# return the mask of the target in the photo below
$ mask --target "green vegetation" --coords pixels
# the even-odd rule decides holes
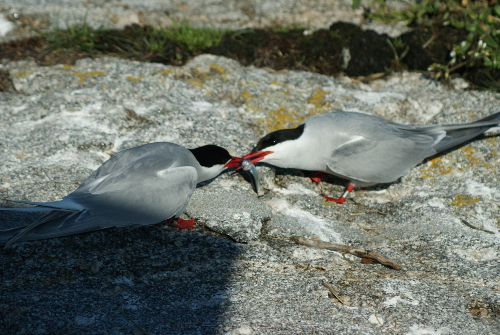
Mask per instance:
[[[495,1],[488,1],[484,0],[474,1],[463,0],[459,2],[452,0],[437,1],[425,0],[403,11],[390,11],[383,5],[374,13],[368,16],[373,19],[388,22],[395,22],[402,21],[411,26],[437,27],[442,26],[449,26],[465,32],[466,38],[458,44],[454,45],[450,53],[448,63],[441,64],[435,63],[430,66],[430,70],[436,72],[438,77],[448,78],[449,74],[463,67],[482,67],[500,70],[500,5]]]
[[[38,32],[48,43],[46,50],[53,51],[63,49],[78,53],[83,52],[96,56],[103,52],[113,52],[134,58],[142,59],[161,54],[168,48],[178,46],[182,49],[186,49],[191,53],[196,54],[207,48],[217,45],[228,31],[204,27],[196,28],[189,26],[185,20],[180,23],[173,21],[173,27],[167,28],[157,28],[135,25],[128,27],[123,31],[113,30],[105,30],[101,28],[92,28],[85,20],[82,24],[69,27],[65,30],[57,29],[47,32]],[[182,58],[179,52],[175,58]]]
[[[120,30],[106,30],[89,26],[87,22],[69,27],[65,30],[57,29],[47,32],[39,32],[40,37],[0,45],[3,57],[20,60],[24,55],[35,58],[40,64],[71,63],[82,57],[109,55],[131,59],[177,65],[181,65],[191,58],[205,52],[232,58],[244,65],[267,67],[275,70],[290,69],[305,70],[330,75],[345,74],[369,81],[372,75],[386,74],[403,69],[426,72],[433,71],[436,78],[446,80],[459,75],[470,81],[476,88],[500,89],[500,0],[445,0],[441,1],[423,0],[404,10],[389,10],[383,0],[373,0],[371,8],[365,14],[368,19],[391,23],[402,22],[413,28],[411,32],[395,38],[387,38],[356,26],[338,22],[333,24],[331,30],[322,29],[311,33],[300,26],[230,31],[204,27],[196,28],[183,21],[168,28],[133,25]],[[361,1],[353,0],[353,8],[359,7]],[[351,51],[348,62],[344,53],[346,49]]]
[[[184,19],[179,25],[175,20],[172,28],[158,28],[158,34],[176,43],[184,44],[191,52],[194,52],[205,49],[209,47],[218,45],[224,35],[230,31],[205,27],[199,28],[190,27]]]
[[[102,45],[98,42],[104,33],[104,29],[95,29],[87,24],[86,20],[84,20],[83,24],[71,26],[64,30],[57,28],[48,32],[36,31],[48,42],[47,51],[56,51],[62,49],[79,51],[80,52],[94,53],[100,49],[102,49]]]

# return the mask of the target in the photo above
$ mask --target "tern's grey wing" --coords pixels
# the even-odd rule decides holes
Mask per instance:
[[[131,166],[122,173],[117,175],[112,175],[102,181],[99,185],[95,185],[86,191],[76,191],[68,196],[75,202],[85,207],[88,214],[110,223],[114,226],[126,226],[135,224],[144,225],[156,223],[174,216],[179,216],[187,206],[197,184],[197,174],[196,169],[190,166],[177,167],[158,171],[150,168],[154,162],[150,161],[143,164]]]
[[[406,137],[395,137],[387,140],[375,141],[361,136],[335,149],[332,153],[331,158],[327,164],[328,168],[335,174],[346,178],[363,185],[392,182],[407,174],[409,170],[419,163],[426,157],[430,156],[434,152],[431,148],[434,141],[432,137],[417,135]]]
[[[119,226],[142,225],[153,224],[172,217],[180,216],[188,204],[197,185],[197,174],[195,168],[188,166],[163,170],[151,175],[145,175],[142,180],[137,180],[137,176],[131,176],[130,182],[124,175],[121,183],[118,179],[114,181],[122,186],[112,187],[108,190],[103,186],[96,195],[88,192],[82,193],[72,193],[68,197],[88,209],[78,212],[59,211],[54,210],[28,226],[0,232],[0,244],[16,237],[16,241],[25,241],[65,236]]]
[[[113,156],[90,175],[79,187],[75,192],[84,192],[93,187],[120,187],[124,184],[113,184],[112,179],[118,176],[130,173],[131,169],[146,171],[157,171],[182,166],[192,166],[196,160],[190,151],[179,145],[167,142],[156,142],[147,144],[122,151]]]
[[[395,123],[369,115],[357,113],[344,112],[342,113],[332,113],[322,120],[318,118],[318,121],[323,121],[323,127],[328,127],[332,145],[327,164],[329,172],[353,181],[361,185],[392,182],[407,174],[409,170],[419,163],[425,158],[436,153],[432,146],[444,135],[444,131],[429,126],[429,133],[415,133],[401,129]],[[318,125],[315,129],[321,129]]]

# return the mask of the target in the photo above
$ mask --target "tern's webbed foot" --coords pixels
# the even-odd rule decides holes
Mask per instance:
[[[340,198],[332,198],[324,195],[322,196],[326,199],[323,199],[323,205],[328,206],[329,206],[333,205],[337,203],[341,204],[345,202],[346,200],[346,198],[350,192],[354,190],[355,185],[351,182],[346,188],[346,189]]]
[[[327,206],[331,206],[338,203],[339,204],[341,204],[345,202],[346,200],[346,198],[342,196],[343,197],[338,198],[334,198],[326,196],[327,195],[321,195],[324,197],[323,201],[323,205]]]
[[[192,230],[197,228],[194,225],[194,221],[195,223],[196,219],[186,220],[179,218],[176,219],[176,225],[175,223],[174,228]]]
[[[310,179],[316,183],[320,183],[325,175],[326,175],[326,173],[319,171],[309,176]]]

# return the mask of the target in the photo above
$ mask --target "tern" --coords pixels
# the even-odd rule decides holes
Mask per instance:
[[[281,129],[268,134],[259,140],[255,148],[242,158],[254,164],[260,161],[283,168],[292,168],[330,174],[350,181],[340,198],[325,197],[328,202],[344,203],[347,195],[357,186],[365,186],[393,182],[409,173],[411,169],[427,158],[459,145],[495,128],[500,122],[500,112],[496,113],[472,123],[443,125],[409,125],[395,123],[379,117],[363,113],[339,111],[312,116],[293,129]],[[312,179],[318,182],[321,179]]]
[[[48,213],[29,225],[8,230],[0,231],[0,243],[6,243],[5,248],[10,247],[14,242],[43,239],[70,235],[113,227],[121,227],[137,225],[150,225],[168,219],[176,221],[176,228],[194,229],[193,220],[184,220],[179,218],[187,206],[198,183],[215,178],[226,168],[239,167],[242,161],[240,158],[231,156],[226,149],[212,144],[193,149],[187,149],[177,144],[166,142],[158,142],[143,145],[122,151],[114,155],[96,170],[73,192],[64,197],[60,201],[46,202],[13,201],[36,206],[17,208],[0,208],[0,210],[33,211],[49,211]],[[254,185],[253,174],[255,169],[249,173]]]

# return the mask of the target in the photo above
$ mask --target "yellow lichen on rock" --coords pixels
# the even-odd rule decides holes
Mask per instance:
[[[34,71],[32,70],[24,70],[22,71],[12,71],[13,76],[17,79],[27,76],[28,76],[34,73]]]
[[[89,72],[73,72],[73,75],[79,77],[80,82],[82,82],[89,78],[96,76],[103,76],[107,73],[106,72],[100,71],[93,71]]]
[[[422,178],[434,178],[435,174],[439,173],[441,175],[445,175],[450,173],[451,172],[453,168],[444,164],[441,157],[436,157],[432,159],[426,164],[430,167],[428,168],[423,170],[422,173]]]
[[[292,128],[298,126],[302,120],[298,120],[296,111],[290,111],[282,107],[278,108],[279,109],[272,110],[268,112],[268,117],[262,120],[261,120],[266,127],[269,132],[285,128]]]
[[[240,94],[242,95],[240,95],[244,102],[245,106],[251,110],[252,111],[257,111],[262,110],[261,106],[260,105],[260,101],[257,97],[253,95],[247,90],[245,90],[245,91]]]
[[[165,75],[173,74],[177,74],[177,73],[176,69],[172,68],[169,68],[158,72],[158,74]]]
[[[131,76],[127,76],[126,79],[130,81],[141,81],[144,76],[142,75],[140,75],[136,77]]]
[[[324,96],[329,93],[320,88],[316,88],[311,95],[308,100],[308,103],[313,105],[317,108],[320,108],[325,107],[326,102]]]
[[[482,154],[472,147],[468,145],[464,146],[460,149],[464,152],[466,158],[469,160],[472,165],[481,165],[491,170],[495,170],[495,167],[489,164],[485,161],[482,158]]]
[[[470,196],[470,195],[469,195],[460,194],[456,195],[454,200],[452,200],[450,204],[456,207],[461,208],[468,207],[473,205],[481,201],[481,198],[477,197]]]
[[[220,74],[227,74],[227,70],[221,66],[215,63],[212,63],[209,67],[211,71],[209,72],[218,72]]]
[[[204,88],[204,83],[211,79],[212,77],[217,76],[222,76],[221,79],[225,81],[230,80],[222,75],[227,74],[227,70],[218,64],[213,63],[207,67],[206,66],[193,68],[190,72],[190,78],[185,79],[194,86],[198,88]],[[209,94],[209,92],[206,93]]]
[[[186,80],[194,86],[198,88],[203,88],[204,84],[203,81],[197,78],[192,78],[194,79],[188,79]]]
[[[22,161],[26,158],[27,154],[21,151],[17,151],[19,152],[14,153],[14,156],[21,161]]]
[[[498,148],[500,143],[500,138],[498,137],[492,137],[487,139],[487,142],[493,146],[493,147]],[[499,153],[498,150],[491,150],[490,152],[494,157],[498,157]]]

